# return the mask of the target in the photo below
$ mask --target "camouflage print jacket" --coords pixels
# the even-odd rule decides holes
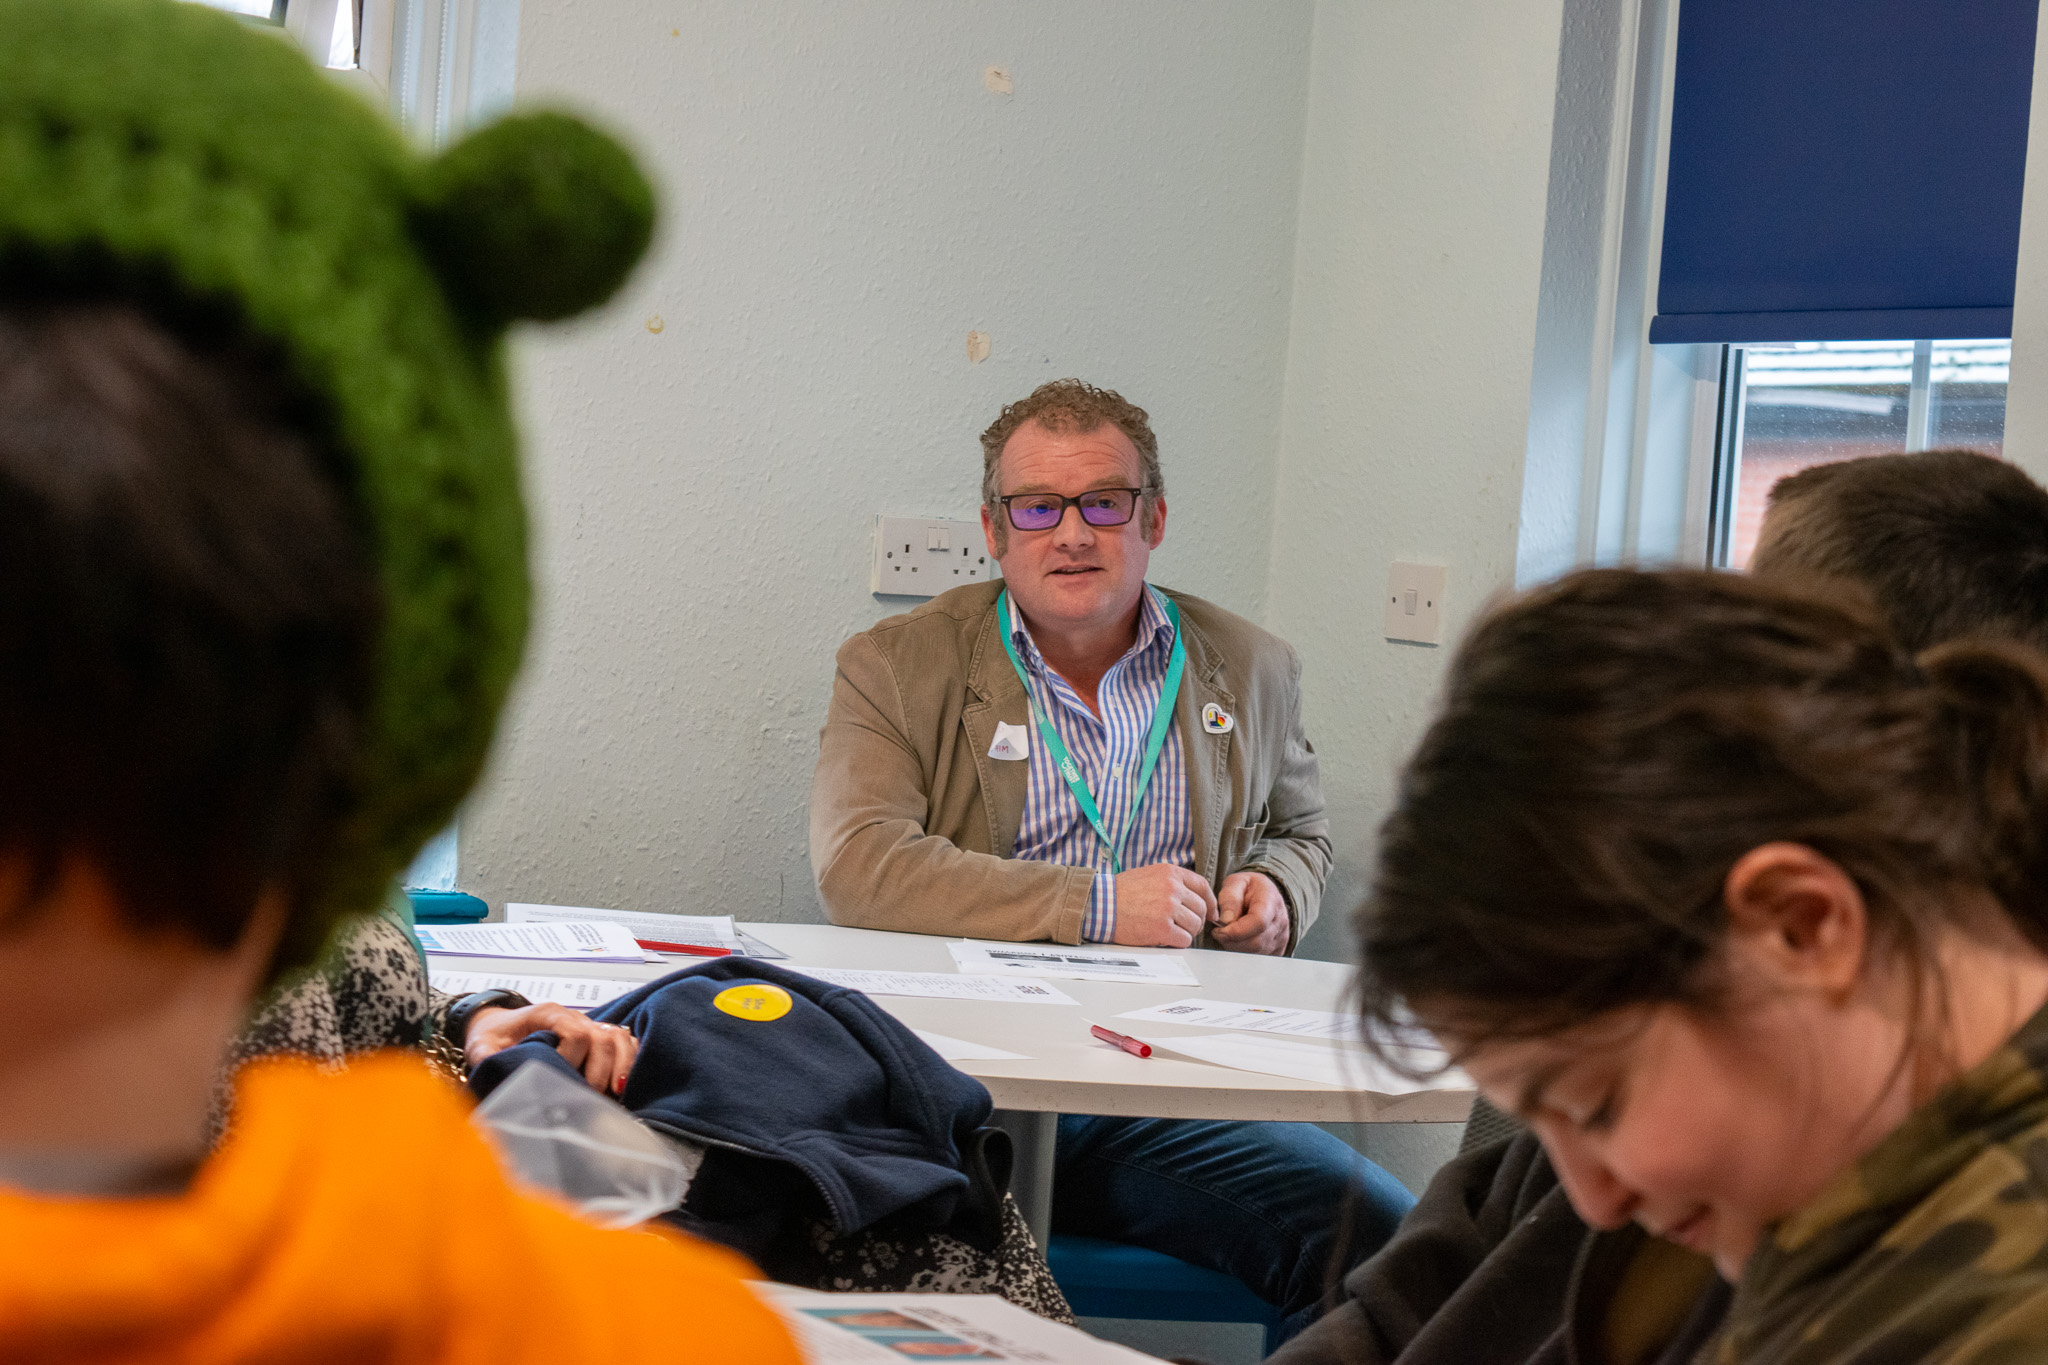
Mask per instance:
[[[1815,1365],[1847,1361],[2001,1365],[2048,1360],[2048,1008],[2031,1018],[2000,1051],[1943,1090],[1803,1210],[1782,1222],[1749,1261],[1718,1339],[1701,1356],[1715,1365]]]

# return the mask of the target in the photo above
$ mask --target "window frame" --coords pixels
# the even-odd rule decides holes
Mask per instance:
[[[1702,513],[1704,567],[1728,571],[1736,536],[1749,392],[1748,346],[1732,343],[1720,345],[1719,381],[1714,400],[1713,441],[1693,451],[1690,458],[1706,463],[1708,493]],[[1898,454],[1933,448],[1935,434],[1933,356],[1938,344],[1995,340],[1990,338],[1902,338],[1899,343],[1912,345],[1907,394],[1906,432]],[[1782,343],[1770,343],[1767,349],[1781,349]]]

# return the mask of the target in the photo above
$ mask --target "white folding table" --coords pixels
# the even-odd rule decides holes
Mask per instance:
[[[1191,997],[1258,1005],[1344,1011],[1352,969],[1338,963],[1189,949],[1182,953],[1200,986],[1053,979],[1079,1007],[877,995],[875,1002],[912,1027],[1024,1055],[1025,1060],[953,1062],[987,1086],[1018,1151],[1011,1187],[1042,1246],[1049,1228],[1056,1119],[1062,1113],[1147,1117],[1324,1122],[1458,1122],[1466,1118],[1473,1092],[1466,1088],[1420,1088],[1403,1094],[1376,1094],[1318,1082],[1257,1073],[1157,1053],[1140,1059],[1092,1037],[1087,1021],[1159,1038],[1216,1031],[1166,1023],[1133,1024],[1114,1017],[1125,1011]],[[952,973],[956,968],[945,938],[813,924],[746,923],[743,930],[790,955],[787,965]],[[651,980],[694,961],[677,955],[660,965],[522,963],[459,957],[436,957],[451,970],[487,970]]]

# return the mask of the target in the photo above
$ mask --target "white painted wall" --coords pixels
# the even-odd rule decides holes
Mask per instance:
[[[837,644],[908,603],[867,594],[872,514],[973,516],[979,494],[978,432],[1007,400],[1070,373],[1116,387],[1153,412],[1171,495],[1171,524],[1156,576],[1254,616],[1264,610],[1313,13],[1306,1],[1040,0],[1028,5],[941,0],[763,5],[742,0],[523,0],[518,95],[589,109],[635,142],[663,190],[667,219],[654,255],[622,299],[598,318],[519,345],[541,620],[492,772],[462,819],[462,886],[490,900],[518,899],[810,920],[817,914],[805,841],[807,788]],[[1496,2],[1504,31],[1485,50],[1508,52],[1526,25]],[[970,328],[991,334],[994,354],[976,367],[963,352]],[[990,95],[982,80],[990,63],[1011,71],[1014,95]]]
[[[1326,0],[1316,11],[1294,298],[1265,621],[1302,651],[1308,731],[1320,757],[1338,856],[1321,923],[1305,947],[1320,957],[1348,956],[1341,925],[1356,900],[1395,773],[1426,723],[1449,650],[1385,641],[1381,593],[1390,560],[1410,557],[1451,565],[1445,639],[1453,642],[1482,603],[1513,582],[1536,339],[1562,0],[1479,0],[1456,6]]]
[[[1609,185],[1619,129],[1614,118],[1620,65],[1615,59],[1633,0],[1562,0],[1560,72],[1555,84],[1543,255],[1517,554],[1517,581],[1539,583],[1579,564],[1599,520],[1604,424],[1589,408],[1595,395],[1606,392],[1598,371],[1613,358],[1612,307],[1603,276],[1614,269],[1620,214],[1610,210]]]

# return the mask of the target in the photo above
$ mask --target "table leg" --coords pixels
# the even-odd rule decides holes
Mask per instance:
[[[1058,1114],[1051,1112],[996,1110],[991,1121],[1011,1135],[1015,1156],[1010,1189],[1032,1234],[1042,1253],[1049,1245]]]

